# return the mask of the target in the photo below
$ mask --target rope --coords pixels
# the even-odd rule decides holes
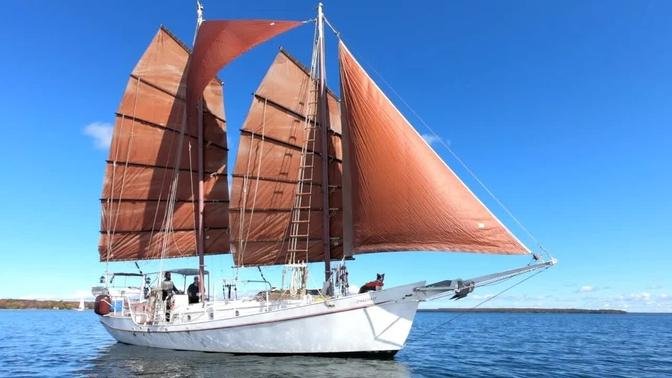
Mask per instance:
[[[160,188],[159,195],[156,202],[156,207],[153,218],[152,222],[152,226],[150,234],[150,245],[148,248],[152,248],[151,241],[153,240],[154,234],[156,230],[156,223],[159,211],[160,205],[162,201],[163,193],[163,188],[165,184],[168,173],[168,169],[164,169],[160,186],[158,187]],[[171,143],[168,151],[173,151],[174,139],[175,138],[171,138]],[[170,159],[170,155],[169,153],[165,160],[164,166],[168,166],[168,163]],[[166,204],[168,203],[166,199]],[[193,188],[192,193],[193,195]]]
[[[110,219],[114,213],[114,222],[110,225],[108,223],[108,244],[106,260],[106,264],[109,264],[109,258],[112,251],[112,238],[111,236],[115,234],[122,200],[129,160],[134,134],[135,121],[132,121],[132,124],[129,137],[127,144],[127,148],[124,166],[124,170],[122,176],[121,186],[116,212],[110,211]],[[119,150],[119,143],[116,144],[115,159],[113,163],[113,182],[110,195],[110,210],[112,210],[114,191],[114,178],[116,170],[116,166]],[[140,76],[136,80],[134,100],[132,115],[133,119],[135,119],[136,108],[137,104],[140,81]],[[122,129],[126,118],[122,115],[122,121],[119,128]]]
[[[161,245],[160,262],[160,272],[163,273],[163,261],[165,257],[170,237],[177,247],[175,240],[173,225],[174,206],[175,206],[177,190],[179,178],[179,170],[187,124],[186,109],[183,112],[183,122],[181,127],[177,152],[175,159],[175,164],[173,170],[173,177],[168,198],[166,200],[167,205],[162,224],[162,228],[164,232]]]
[[[541,273],[545,271],[548,267],[533,274],[526,277],[514,284],[504,289],[493,296],[485,299],[469,309],[470,310],[477,308],[486,303],[496,298],[502,294],[519,285]],[[423,337],[443,327],[449,323],[469,312],[470,311],[466,311],[458,314],[441,323],[437,326],[419,335],[419,337]]]
[[[243,250],[244,242],[243,238],[244,232],[244,226],[245,212],[247,200],[247,191],[249,184],[249,177],[251,160],[252,152],[248,152],[246,168],[245,175],[243,176],[243,180],[241,189],[242,195],[242,203],[241,207],[239,211],[238,238],[238,250],[241,252],[236,254],[236,260],[239,262],[235,265],[240,265],[240,263],[243,259]],[[254,141],[255,134],[253,132],[250,136],[250,148]]]
[[[194,181],[194,176],[192,158],[192,150],[191,139],[188,143],[189,163],[189,174],[190,188],[192,199],[191,204],[192,202],[192,210],[194,214],[194,232],[197,239],[198,237],[198,223],[199,215],[196,209],[196,201],[197,201],[193,183]],[[175,242],[176,247],[179,246]],[[173,240],[174,238],[174,232],[173,234]]]
[[[332,31],[339,40],[341,39],[341,33],[335,29],[326,17],[327,16],[323,16],[323,20],[324,20],[326,24]]]
[[[256,201],[258,192],[261,173],[261,164],[263,159],[263,155],[265,139],[265,125],[266,119],[267,99],[264,99],[264,106],[262,114],[262,126],[261,135],[258,158],[258,162],[256,170],[255,187],[252,200],[252,205],[250,213],[247,231],[241,253],[241,258],[242,260],[245,253],[251,230],[252,226],[252,220],[254,215],[254,211],[256,206]]]
[[[255,205],[260,173],[261,163],[261,156],[258,156],[257,173],[255,181],[256,182],[253,202],[253,206],[247,232],[247,236],[245,236],[245,212],[247,208],[247,196],[249,185],[250,169],[253,152],[250,150],[247,156],[247,162],[241,190],[242,194],[242,205],[239,211],[238,238],[238,251],[236,254],[236,259],[239,263],[235,265],[240,265],[240,262],[244,261],[244,257],[247,244],[247,239],[250,233],[249,228],[250,228]],[[262,121],[262,133],[261,146],[263,152],[263,147],[265,124],[265,113],[267,100],[265,100]],[[250,149],[252,148],[255,139],[254,138],[256,133],[252,133],[250,136]]]
[[[157,223],[157,219],[160,207],[163,197],[163,189],[167,179],[169,172],[168,168],[164,168],[159,188],[159,195],[156,201],[156,207],[152,221],[152,226],[150,234],[148,251],[153,248],[152,241],[154,238]],[[170,152],[166,157],[164,161],[164,166],[167,167],[170,160],[171,155],[174,150],[175,138],[170,138],[171,140],[170,145],[168,149]],[[167,197],[166,202],[166,207],[167,207],[169,199]],[[192,188],[192,197],[193,195],[193,186]],[[191,161],[190,162],[190,168],[191,166]],[[158,252],[161,253],[160,249]]]

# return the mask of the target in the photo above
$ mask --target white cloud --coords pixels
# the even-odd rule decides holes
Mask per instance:
[[[628,298],[629,299],[636,301],[642,301],[647,302],[651,300],[651,294],[647,292],[640,292],[642,293],[638,293],[630,294]]]
[[[586,293],[594,291],[594,287],[589,285],[585,285],[580,288],[579,288],[578,292],[582,293]]]
[[[95,147],[99,149],[108,149],[111,143],[113,126],[109,123],[103,122],[94,122],[87,125],[84,129],[84,134],[92,138],[94,143]]]

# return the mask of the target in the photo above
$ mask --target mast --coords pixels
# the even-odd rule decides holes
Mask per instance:
[[[197,118],[198,126],[197,128],[198,132],[197,166],[198,172],[198,199],[197,228],[197,251],[199,262],[199,292],[202,304],[204,301],[205,296],[204,277],[205,264],[204,261],[204,248],[205,250],[204,239],[203,215],[204,209],[204,173],[203,128],[203,98],[199,95],[198,104],[198,114]],[[194,46],[197,38],[199,28],[203,21],[203,7],[200,0],[197,0],[197,15],[196,30],[194,36]]]
[[[326,79],[324,33],[323,28],[324,24],[323,5],[320,1],[318,5],[317,27],[318,29],[317,41],[318,77],[318,120],[321,127],[322,167],[322,181],[321,185],[322,193],[322,240],[324,253],[325,273],[325,281],[329,280],[330,272],[330,221],[329,198],[329,118],[328,110],[326,87],[325,83]]]

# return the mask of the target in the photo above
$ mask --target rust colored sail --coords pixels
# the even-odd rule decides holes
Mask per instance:
[[[287,263],[290,216],[295,197],[301,159],[301,151],[306,138],[304,133],[305,119],[310,100],[310,89],[313,84],[306,69],[282,50],[276,57],[255,94],[247,118],[241,131],[240,143],[233,175],[230,215],[231,233],[231,245],[236,266],[247,266]],[[336,260],[342,257],[341,165],[340,106],[335,96],[330,93],[328,99],[330,118],[330,172],[329,183],[331,187],[330,198],[331,217],[330,232],[332,239],[331,257]],[[309,229],[303,228],[309,235],[308,254],[296,257],[302,261],[323,261],[322,232],[321,160],[323,153],[319,142],[314,142],[315,155]],[[315,136],[316,141],[320,140],[319,131]]]
[[[429,146],[377,86],[341,42],[339,52],[343,110],[347,126],[344,126],[344,151],[349,154],[345,164],[347,207],[345,223],[353,227],[345,233],[353,239],[344,241],[356,253],[419,250],[457,251],[502,254],[524,254],[529,252],[474,195]]]
[[[197,198],[198,182],[195,174],[197,161],[197,129],[186,126],[185,117],[186,79],[185,70],[189,57],[189,50],[165,29],[161,27],[132,72],[118,110],[103,184],[101,236],[99,250],[101,260],[135,260],[168,257],[194,256],[196,252],[194,202]],[[204,140],[205,198],[204,223],[206,234],[205,254],[228,253],[228,190],[225,166],[228,155],[221,83],[217,80],[209,80],[204,92],[205,105],[203,114]],[[179,174],[172,228],[166,229],[164,222],[170,185],[175,175]],[[168,242],[162,257],[164,236]]]
[[[191,58],[187,81],[187,91],[188,117],[190,125],[195,124],[199,100],[208,83],[214,78],[219,70],[233,60],[255,46],[303,23],[295,21],[259,20],[214,20],[212,21],[205,21],[200,25],[194,46],[194,50]]]

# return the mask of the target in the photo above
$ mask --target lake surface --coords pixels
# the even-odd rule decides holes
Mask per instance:
[[[162,377],[202,376],[227,377],[331,377],[335,376],[352,377],[376,376],[381,377],[497,376],[506,377],[548,376],[605,377],[672,377],[672,314],[628,314],[624,315],[584,314],[419,313],[405,348],[392,360],[341,359],[298,356],[294,357],[263,357],[163,350],[118,344],[106,333],[93,312],[38,310],[0,310],[0,376],[101,376],[118,377],[139,375]]]

